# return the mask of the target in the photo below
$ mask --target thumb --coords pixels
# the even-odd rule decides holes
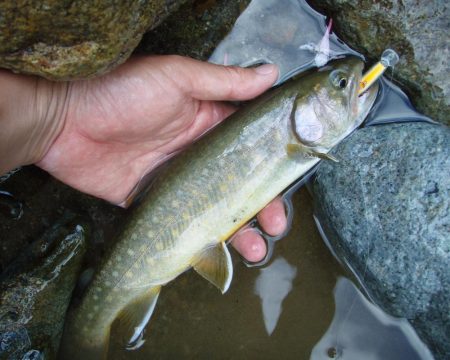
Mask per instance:
[[[254,98],[272,86],[278,77],[278,69],[276,65],[268,64],[253,68],[242,68],[234,66],[227,66],[217,65],[188,58],[176,56],[171,56],[169,60],[165,60],[171,62],[169,67],[172,79],[177,79],[178,86],[186,93],[195,98],[201,100],[216,100],[214,101],[226,100],[230,101],[237,100],[246,100]]]

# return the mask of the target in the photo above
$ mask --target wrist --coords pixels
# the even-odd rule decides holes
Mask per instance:
[[[70,89],[69,82],[52,82],[38,77],[14,74],[4,70],[0,70],[0,152],[2,156],[0,160],[0,174],[19,166],[31,164],[41,160],[54,142],[64,127]]]

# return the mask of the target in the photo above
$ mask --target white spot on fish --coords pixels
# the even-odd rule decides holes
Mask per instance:
[[[149,238],[153,238],[154,234],[154,232],[152,231],[148,231],[147,235]]]
[[[161,242],[157,242],[155,245],[156,250],[160,251],[164,250],[162,249],[164,248],[162,243]]]
[[[112,274],[113,277],[117,278],[119,275],[120,274],[116,271],[113,271]]]
[[[133,250],[129,249],[128,248],[127,253],[129,256],[134,256],[135,254],[135,252]]]

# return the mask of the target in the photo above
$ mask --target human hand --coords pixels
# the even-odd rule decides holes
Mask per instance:
[[[232,113],[235,109],[222,100],[248,100],[260,94],[273,84],[277,76],[276,68],[269,65],[254,69],[219,66],[176,56],[134,57],[107,75],[93,79],[68,83],[64,93],[59,119],[63,124],[53,128],[60,129],[48,146],[42,146],[46,151],[36,164],[63,182],[81,191],[117,204],[123,203],[129,193],[142,177],[164,161]],[[260,261],[266,253],[265,241],[254,230],[244,229],[234,236],[233,245],[248,261]],[[284,231],[286,220],[283,203],[278,198],[257,215],[260,224],[267,233],[276,235]]]

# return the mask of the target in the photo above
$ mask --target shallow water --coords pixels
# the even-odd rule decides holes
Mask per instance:
[[[210,356],[224,358],[247,358],[257,354],[264,358],[273,358],[281,352],[294,354],[299,358],[308,358],[312,348],[326,330],[333,317],[334,307],[332,291],[337,278],[342,274],[339,266],[329,253],[316,231],[312,216],[312,205],[306,190],[294,197],[301,206],[296,208],[296,215],[289,236],[276,244],[273,259],[277,259],[282,256],[287,263],[296,268],[297,275],[293,280],[293,288],[283,301],[280,318],[271,336],[267,334],[263,317],[260,298],[255,292],[255,282],[262,270],[254,268],[247,268],[233,251],[233,258],[235,267],[233,280],[228,292],[224,295],[194,272],[190,270],[163,288],[154,314],[145,334],[146,341],[140,350],[130,351],[122,350],[120,333],[113,334],[111,341],[110,359],[143,359],[152,358],[167,359],[176,356],[182,358],[204,358]]]
[[[342,284],[344,273],[324,244],[317,231],[313,219],[311,198],[304,188],[294,195],[295,214],[292,228],[287,237],[276,243],[273,260],[267,267],[262,269],[245,267],[239,257],[233,252],[235,272],[229,291],[224,295],[193,271],[188,271],[164,287],[151,321],[144,334],[144,343],[140,349],[132,351],[124,350],[125,338],[118,325],[113,329],[109,354],[109,359],[168,359],[172,358],[193,359],[213,358],[226,359],[272,359],[281,356],[285,359],[308,359],[315,345],[320,341],[332,322],[335,311],[334,289],[338,278]],[[412,341],[417,346],[422,346],[417,339],[407,340],[407,336],[402,333],[397,322],[364,306],[354,286],[344,280],[344,285],[337,288],[336,293],[341,293],[339,310],[328,335],[316,349],[314,359],[331,359],[336,349],[342,359],[356,359],[355,354],[366,359],[419,359],[418,352],[407,342]],[[335,336],[336,327],[345,331],[341,338]],[[363,339],[354,336],[363,333]],[[340,348],[346,346],[345,352]]]

